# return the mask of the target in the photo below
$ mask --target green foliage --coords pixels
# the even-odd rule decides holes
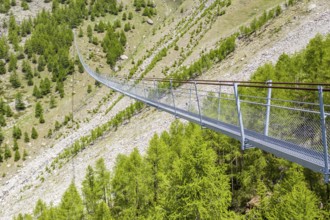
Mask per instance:
[[[14,139],[20,139],[22,134],[22,133],[21,129],[17,126],[14,126],[13,129],[12,135]]]
[[[14,141],[13,146],[13,150],[15,151],[19,149],[19,148],[18,144],[17,139],[14,138],[14,139],[13,143]]]
[[[29,136],[27,132],[24,132],[24,142],[26,143],[30,142],[30,140]]]
[[[61,202],[59,206],[58,217],[59,220],[76,219],[83,219],[83,203],[81,198],[74,183],[71,183],[69,187],[66,191],[62,197]]]
[[[17,88],[21,87],[21,82],[15,70],[14,72],[10,74],[10,78],[9,80],[13,88]]]
[[[87,89],[87,93],[91,93],[92,91],[92,86],[89,84]]]
[[[51,94],[50,101],[50,107],[51,109],[56,107],[57,105],[55,97],[52,95]]]
[[[15,162],[19,161],[21,157],[18,149],[16,150],[15,151],[14,160]]]
[[[33,127],[32,126],[31,138],[33,139],[37,139],[38,138],[38,134],[36,129]]]
[[[26,108],[24,103],[23,100],[22,94],[19,92],[15,95],[15,107],[17,111],[21,111],[25,109]]]
[[[115,33],[114,29],[110,26],[108,28],[105,36],[102,43],[103,50],[106,54],[107,59],[107,63],[113,68],[114,67],[117,60],[124,51],[124,46],[122,43],[121,38],[126,35]]]
[[[0,62],[0,75],[2,75],[6,74],[7,71],[5,65],[5,61],[4,63],[1,59]]]
[[[128,17],[129,20],[132,20],[133,18],[133,13],[131,12],[129,12]]]
[[[3,132],[1,128],[0,130],[0,146],[1,146],[5,138]],[[1,151],[1,153],[2,153],[2,152]]]
[[[7,59],[8,57],[9,50],[9,46],[7,42],[7,39],[5,37],[1,37],[0,40],[0,59]]]
[[[36,103],[35,112],[35,117],[38,118],[43,114],[43,109],[40,102],[38,102]]]
[[[0,1],[0,13],[7,13],[9,11],[11,4],[10,5],[10,0],[4,0]]]
[[[278,16],[282,13],[282,9],[281,6],[276,6],[278,7],[274,8],[267,12],[265,11],[262,16],[261,16],[258,18],[254,18],[252,22],[251,22],[249,26],[241,26],[240,29],[240,35],[243,37],[247,37],[251,35],[261,28],[264,25],[270,20]]]
[[[10,54],[9,61],[8,71],[11,72],[17,69],[17,59],[15,55],[14,54]]]
[[[11,151],[6,143],[4,153],[4,159],[6,160],[12,157]]]

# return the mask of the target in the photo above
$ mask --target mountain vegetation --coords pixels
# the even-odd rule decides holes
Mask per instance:
[[[67,219],[67,215],[74,219],[208,219],[290,219],[293,215],[299,219],[324,219],[328,217],[327,195],[326,187],[322,186],[322,177],[302,168],[297,165],[275,157],[255,148],[243,154],[240,152],[238,142],[226,136],[207,129],[203,129],[192,123],[185,125],[176,120],[171,126],[169,132],[164,132],[160,135],[155,134],[149,144],[146,155],[142,156],[136,148],[130,155],[118,155],[113,173],[106,169],[103,158],[97,161],[95,167],[88,166],[80,194],[77,190],[76,184],[72,182],[57,206],[48,206],[41,199],[37,202],[33,214],[20,214],[14,219]],[[326,206],[320,209],[320,204]]]

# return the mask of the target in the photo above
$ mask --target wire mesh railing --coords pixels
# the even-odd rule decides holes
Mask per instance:
[[[259,82],[215,81],[198,80],[194,81],[176,81],[168,79],[148,78],[144,80],[131,78],[127,79],[103,75],[92,70],[85,62],[77,49],[78,56],[84,68],[94,79],[115,90],[133,98],[169,112],[177,116],[199,123],[204,126],[221,131],[236,138],[241,141],[243,150],[254,145],[292,161],[296,162],[315,171],[324,173],[326,182],[328,181],[329,171],[329,159],[327,142],[330,141],[330,120],[325,117],[330,114],[330,107],[323,99],[323,94],[329,91],[329,84],[300,83]],[[302,97],[297,100],[290,100],[283,98],[287,94],[291,97]]]

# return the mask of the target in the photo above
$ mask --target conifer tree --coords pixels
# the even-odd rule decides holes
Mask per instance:
[[[43,114],[43,109],[40,102],[38,102],[36,103],[35,112],[35,117],[38,118]]]
[[[4,135],[2,129],[0,129],[0,146],[1,146],[5,138],[4,139]]]
[[[13,133],[11,134],[13,134],[13,138],[16,139],[20,139],[22,134],[22,133],[21,129],[17,126],[14,125],[13,129]]]
[[[33,127],[32,126],[31,138],[33,139],[37,139],[38,138],[38,134],[35,128]]]
[[[11,158],[12,154],[11,155],[11,150],[9,148],[7,144],[5,145],[4,156],[5,161],[6,160],[10,158]]]
[[[19,78],[16,72],[17,71],[13,71],[15,72],[10,74],[10,79],[9,79],[11,84],[13,88],[19,88],[21,85],[20,79]]]
[[[109,206],[103,201],[102,202],[98,204],[94,219],[103,220],[109,220],[113,219],[110,212]]]
[[[23,154],[23,159],[22,157],[23,161],[25,161],[28,155],[27,151],[28,150],[24,149]]]
[[[14,140],[13,143],[14,141],[13,146],[13,151],[15,151],[19,149],[18,143],[16,138],[15,140],[14,138]]]
[[[82,183],[82,190],[84,202],[87,212],[90,216],[95,215],[96,211],[97,204],[99,200],[98,201],[97,194],[97,189],[95,175],[94,169],[90,166],[88,166],[86,172],[85,178],[83,182]]]
[[[50,101],[50,107],[51,109],[56,107],[57,105],[56,104],[56,100],[54,96],[52,95],[51,94]]]
[[[22,94],[19,92],[18,92],[15,97],[15,107],[17,111],[21,111],[25,109],[26,108],[24,103],[22,99]]]
[[[2,75],[6,74],[6,72],[5,61],[4,63],[1,59],[0,61],[0,75]]]
[[[14,160],[15,162],[19,161],[21,157],[18,149],[16,151],[15,149],[15,153]]]
[[[65,192],[61,200],[61,202],[59,206],[58,218],[59,220],[76,219],[83,219],[83,203],[81,198],[74,183],[71,183],[69,187]]]

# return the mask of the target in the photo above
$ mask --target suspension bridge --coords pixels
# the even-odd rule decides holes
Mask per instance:
[[[155,78],[133,79],[126,79],[98,73],[90,68],[85,62],[76,45],[76,50],[81,63],[87,73],[97,81],[114,90],[134,99],[183,119],[196,123],[229,136],[240,141],[242,150],[256,147],[277,156],[299,164],[316,172],[324,174],[325,182],[329,183],[329,156],[327,143],[330,136],[328,115],[330,115],[330,105],[324,104],[324,96],[329,97],[330,84],[271,82],[273,81],[261,82],[231,81],[197,80],[181,81],[166,79]],[[280,99],[284,94],[290,94],[290,97],[296,97],[296,100]]]

